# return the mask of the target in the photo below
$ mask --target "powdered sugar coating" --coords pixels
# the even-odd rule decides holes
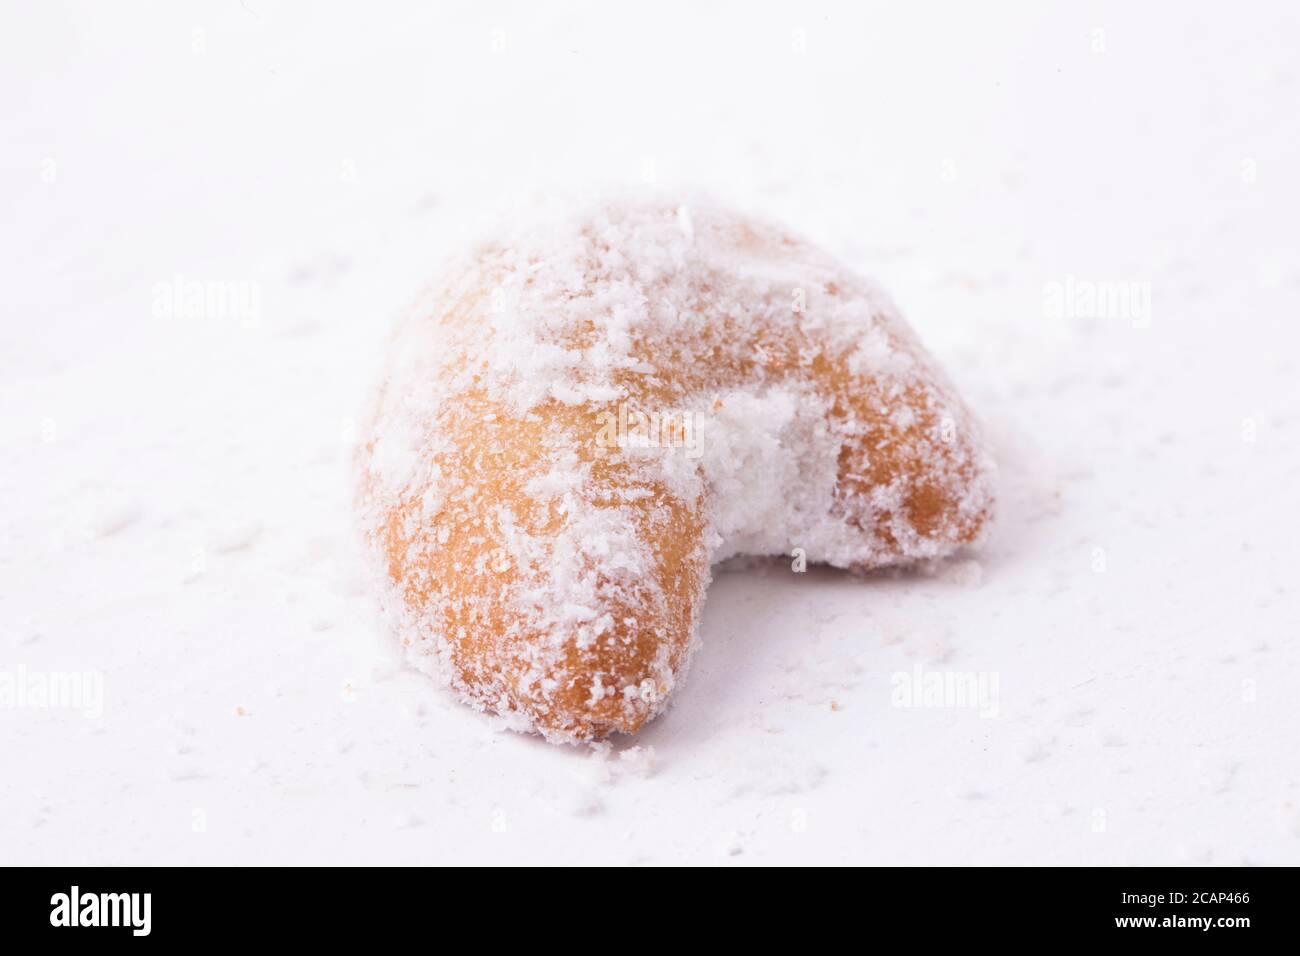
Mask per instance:
[[[468,702],[559,740],[588,739],[616,730],[633,731],[661,710],[688,663],[711,564],[736,554],[786,554],[797,548],[811,562],[867,568],[941,556],[979,537],[992,512],[992,467],[968,413],[880,290],[786,232],[696,199],[688,203],[607,201],[545,221],[474,249],[424,296],[399,328],[361,456],[359,506],[366,536],[381,558],[385,605],[411,662],[446,679]]]

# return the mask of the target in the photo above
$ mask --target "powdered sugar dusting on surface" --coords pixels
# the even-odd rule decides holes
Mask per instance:
[[[6,50],[6,297],[0,344],[0,671],[102,671],[104,713],[0,708],[4,861],[22,865],[839,864],[1293,865],[1300,861],[1300,771],[1294,707],[1300,682],[1300,540],[1289,518],[1299,464],[1300,264],[1292,211],[1300,206],[1294,55],[1300,36],[1287,4],[1259,4],[1240,17],[1209,6],[1103,3],[1094,21],[1065,6],[951,5],[945,31],[918,5],[841,4],[813,17],[801,5],[687,6],[646,16],[609,3],[563,18],[547,6],[415,5],[379,18],[340,3],[303,7],[254,1],[128,17],[111,4],[28,4]],[[739,208],[790,223],[887,288],[979,414],[1000,464],[999,522],[980,553],[911,573],[793,572],[791,559],[737,559],[714,570],[689,679],[669,711],[603,760],[499,728],[402,663],[355,566],[350,452],[395,320],[436,261],[480,233],[484,208],[524,190],[648,179],[709,190]],[[1066,277],[1150,281],[1153,321],[1044,315],[1043,288]],[[999,674],[1001,711],[893,707],[891,677],[916,667]],[[151,314],[152,287],[183,280],[257,282],[261,321]],[[388,430],[392,460],[418,464],[424,433]],[[626,743],[655,748],[653,774],[617,770]],[[1089,50],[1091,27],[1105,27],[1107,52]],[[806,54],[788,50],[793,27],[806,29]],[[206,30],[206,55],[188,48],[194,26]]]
[[[461,695],[483,709],[550,715],[555,692],[583,680],[590,708],[617,699],[636,725],[661,710],[685,666],[665,647],[650,670],[625,675],[576,676],[598,646],[616,640],[615,629],[681,600],[654,582],[655,555],[632,510],[651,505],[651,523],[671,521],[670,510],[655,518],[659,498],[699,517],[704,530],[694,603],[707,583],[707,565],[740,554],[781,554],[799,546],[811,561],[867,569],[951,552],[959,526],[920,529],[909,516],[909,500],[922,480],[953,500],[951,522],[985,520],[992,501],[992,467],[969,417],[881,291],[785,231],[695,197],[684,201],[614,198],[537,213],[464,254],[414,307],[398,331],[362,458],[361,505],[364,527],[386,556],[379,576],[392,577],[392,515],[400,514],[402,569],[397,586],[383,583],[403,645],[422,667],[432,656]],[[471,572],[500,576],[479,591],[475,628],[525,626],[539,636],[478,654],[513,659],[520,674],[508,685],[463,674],[453,665],[465,626],[447,624],[448,581],[428,571],[466,511],[482,512],[500,553],[479,553]],[[496,479],[457,451],[465,429],[492,432],[491,444],[538,443],[545,452],[519,467],[523,500],[502,505],[488,489]],[[689,422],[690,445],[669,431],[643,443],[622,438],[593,453],[599,421],[616,415]],[[551,509],[559,521],[547,530],[525,529],[511,507]],[[876,457],[914,462],[881,481]],[[553,425],[557,408],[582,416],[566,432]],[[618,483],[602,486],[595,468],[621,468]],[[523,721],[561,740],[572,735],[529,718]]]

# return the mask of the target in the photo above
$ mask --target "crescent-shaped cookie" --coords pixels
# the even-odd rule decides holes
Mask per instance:
[[[787,231],[704,202],[606,202],[479,246],[449,269],[400,326],[358,459],[360,519],[379,564],[385,608],[409,660],[446,680],[467,702],[555,740],[572,741],[637,730],[663,709],[685,671],[697,634],[711,565],[735,554],[799,554],[840,568],[873,568],[943,556],[979,537],[993,513],[992,465],[968,412],[882,291]]]

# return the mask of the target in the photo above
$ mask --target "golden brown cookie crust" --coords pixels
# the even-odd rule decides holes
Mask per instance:
[[[479,248],[450,269],[400,327],[359,458],[359,508],[366,537],[380,561],[385,607],[409,661],[443,678],[469,703],[556,740],[581,740],[636,730],[662,710],[689,662],[712,563],[738,553],[783,554],[800,547],[809,561],[867,569],[942,556],[978,539],[993,514],[993,468],[970,415],[881,291],[797,238],[709,203],[604,202]]]

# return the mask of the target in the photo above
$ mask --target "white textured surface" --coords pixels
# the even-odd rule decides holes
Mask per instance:
[[[131,18],[97,4],[27,13],[0,33],[5,286],[0,344],[0,671],[98,670],[105,681],[102,719],[57,710],[0,709],[0,856],[8,862],[861,862],[1300,863],[1300,669],[1295,488],[1300,475],[1300,285],[1297,27],[1282,3],[1144,13],[1119,4],[1051,13],[1037,6],[845,12],[805,5],[642,9],[624,21],[597,7],[534,13],[526,6],[474,13],[334,11],[253,0],[186,10],[163,4]],[[980,556],[919,575],[865,579],[778,564],[719,574],[705,609],[703,649],[672,710],[622,753],[592,754],[506,733],[382,657],[371,602],[358,590],[348,497],[348,443],[387,330],[435,263],[499,197],[530,189],[639,182],[648,175],[783,220],[883,283],[986,421],[1004,467],[1004,518]],[[1046,315],[1044,289],[1067,280],[1150,282],[1151,322]],[[997,674],[997,710],[892,707],[893,673],[927,670]],[[258,284],[260,319],[155,316],[155,285],[183,280]]]

